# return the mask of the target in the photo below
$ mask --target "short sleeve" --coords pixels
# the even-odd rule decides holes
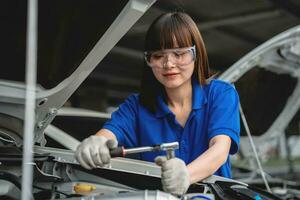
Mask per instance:
[[[209,140],[218,135],[226,135],[230,137],[232,142],[231,143],[230,152],[228,153],[233,154],[238,151],[239,143],[240,128],[239,107],[239,98],[237,92],[234,87],[228,84],[223,83],[223,86],[216,89],[211,93],[212,102],[210,106],[209,114],[208,131],[208,136]]]
[[[114,133],[118,141],[119,145],[123,145],[126,147],[135,147],[137,146],[136,125],[137,111],[138,103],[138,99],[137,95],[131,95],[126,99],[124,103],[121,104],[117,110],[112,113],[111,119],[104,124],[103,128],[109,130]]]

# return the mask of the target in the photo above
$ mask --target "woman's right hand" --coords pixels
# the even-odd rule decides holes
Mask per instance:
[[[96,168],[97,166],[102,167],[110,163],[110,149],[113,149],[117,147],[118,143],[116,140],[108,139],[103,136],[99,136],[93,135],[83,140],[82,142],[77,148],[75,155],[76,160],[85,168],[88,169]]]

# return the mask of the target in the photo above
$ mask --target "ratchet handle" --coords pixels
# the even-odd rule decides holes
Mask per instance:
[[[167,152],[166,156],[168,160],[174,158],[175,157],[175,153],[174,149],[169,149],[171,150],[167,150]]]
[[[123,146],[119,147],[118,147],[114,149],[110,150],[110,156],[113,157],[125,157],[125,150]]]

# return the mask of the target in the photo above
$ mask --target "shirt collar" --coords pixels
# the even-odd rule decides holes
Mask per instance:
[[[157,98],[157,102],[156,117],[160,118],[172,113],[170,109],[169,109],[162,96],[160,94]]]
[[[193,94],[192,99],[192,109],[195,110],[201,109],[203,105],[207,103],[207,97],[205,92],[203,86],[200,85],[196,79],[193,79],[192,82],[192,86],[193,86],[192,90]],[[162,96],[161,95],[157,97],[157,102],[156,117],[162,117],[172,113],[173,112],[169,109]]]
[[[195,110],[202,108],[203,105],[207,103],[207,96],[204,90],[204,88],[205,86],[199,84],[197,80],[195,79],[192,80],[193,90],[193,94],[192,109]]]

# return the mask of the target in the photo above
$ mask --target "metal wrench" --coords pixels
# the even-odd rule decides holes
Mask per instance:
[[[122,146],[111,150],[110,153],[111,157],[124,157],[129,154],[133,154],[145,152],[162,151],[166,151],[167,153],[167,159],[170,159],[175,157],[175,149],[178,149],[179,147],[179,143],[177,142],[173,142],[171,143],[163,143],[159,145],[150,146],[134,148],[126,149]]]

